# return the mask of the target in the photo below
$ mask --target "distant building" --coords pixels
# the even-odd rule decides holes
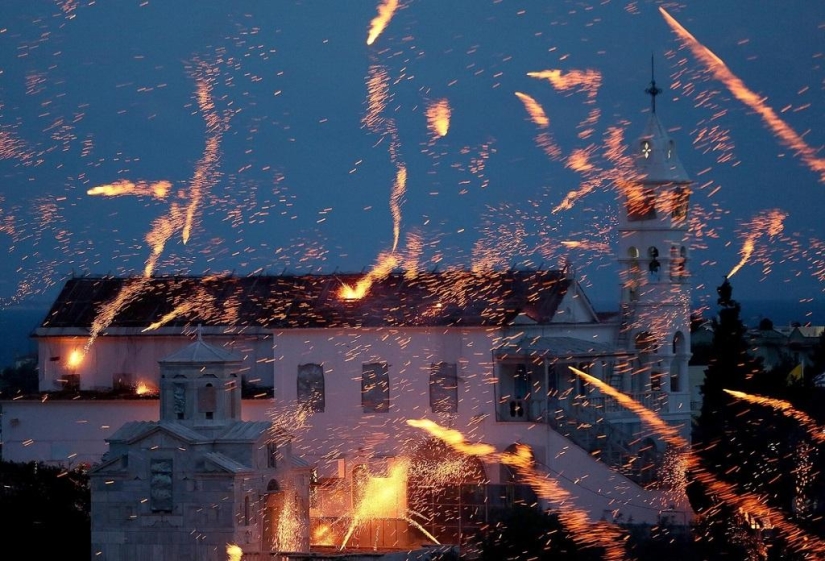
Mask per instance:
[[[783,364],[806,365],[811,364],[814,353],[819,344],[821,335],[825,330],[824,326],[785,326],[768,329],[749,329],[746,336],[751,349],[751,354],[756,357],[762,358],[765,370],[770,370]]]
[[[371,277],[362,294],[349,295],[341,289],[364,280],[364,275],[293,275],[246,277],[71,278],[36,334],[40,350],[41,390],[135,390],[141,383],[161,389],[161,422],[125,427],[111,436],[107,461],[95,471],[96,488],[129,468],[116,459],[141,453],[143,474],[152,471],[145,448],[163,444],[173,462],[187,462],[174,449],[204,449],[203,463],[187,464],[187,481],[197,481],[206,467],[220,474],[235,515],[249,482],[269,480],[260,450],[242,461],[220,450],[216,431],[207,433],[208,446],[194,433],[217,419],[176,417],[175,387],[169,373],[179,367],[169,359],[200,324],[201,342],[243,355],[231,371],[231,394],[242,378],[274,389],[273,422],[291,442],[291,453],[313,469],[307,491],[309,548],[409,548],[411,544],[438,541],[455,544],[487,521],[493,510],[536,499],[493,457],[468,458],[455,454],[406,421],[424,418],[463,432],[467,440],[489,443],[498,453],[525,444],[532,452],[536,468],[571,494],[571,503],[596,520],[656,523],[663,517],[685,523],[691,518],[690,506],[679,492],[649,490],[646,485],[676,468],[663,464],[664,444],[631,412],[572,373],[573,365],[644,404],[689,440],[691,412],[690,357],[690,260],[688,237],[690,181],[659,118],[653,111],[641,136],[632,147],[626,178],[618,183],[622,205],[619,217],[620,310],[598,314],[570,270],[397,272]],[[199,373],[187,370],[185,403],[201,416],[212,401]],[[82,354],[100,311],[127,289],[132,295],[101,329],[86,355]],[[243,442],[248,450],[265,444],[264,432]],[[220,419],[240,419],[229,398]],[[130,494],[151,493],[151,483],[143,480]],[[174,493],[194,493],[195,483],[180,483]],[[235,530],[215,530],[225,539],[243,539]],[[135,506],[151,521],[166,520],[142,506]],[[244,466],[209,460],[222,453]],[[263,538],[263,548],[282,546]]]

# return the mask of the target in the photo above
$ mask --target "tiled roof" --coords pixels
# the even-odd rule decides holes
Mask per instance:
[[[225,276],[191,277],[177,276],[142,278],[107,277],[81,277],[68,280],[40,327],[37,334],[46,334],[48,329],[76,328],[89,329],[102,307],[113,300],[124,287],[134,283],[141,288],[115,315],[110,328],[144,328],[159,320],[170,326],[255,326],[275,329],[294,328],[407,326],[498,326],[507,324],[520,312],[541,323],[551,319],[572,281],[560,271],[516,271],[475,273],[459,271],[417,273],[394,273],[373,283],[363,299],[349,300],[339,298],[338,291],[345,284],[353,286],[365,276],[358,274],[261,276],[247,277]]]
[[[526,336],[513,343],[504,345],[495,351],[497,357],[515,356],[537,358],[547,356],[572,358],[576,357],[609,356],[624,352],[608,344],[562,336],[557,337],[543,336],[530,337]]]

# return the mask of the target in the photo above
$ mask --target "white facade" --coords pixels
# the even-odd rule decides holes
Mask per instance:
[[[293,453],[314,470],[314,481],[309,491],[310,542],[314,547],[367,546],[406,547],[433,537],[410,521],[410,511],[420,497],[422,481],[412,476],[430,437],[407,421],[426,419],[461,432],[467,441],[488,443],[497,452],[472,461],[444,480],[440,494],[487,493],[479,485],[500,486],[501,506],[519,499],[511,472],[499,465],[495,456],[518,443],[530,446],[540,475],[553,478],[590,519],[656,523],[665,515],[679,523],[691,520],[690,508],[681,490],[647,491],[642,484],[667,475],[662,442],[633,414],[571,373],[571,366],[584,370],[651,409],[689,440],[691,387],[688,381],[690,296],[687,212],[690,180],[679,163],[674,146],[654,112],[634,151],[635,174],[621,185],[619,260],[622,269],[620,311],[597,315],[579,284],[565,271],[393,273],[377,281],[362,298],[348,300],[338,295],[343,275],[211,280],[198,290],[235,293],[230,303],[213,296],[203,337],[224,348],[244,351],[239,372],[275,389],[268,413],[275,428],[290,436]],[[128,373],[131,385],[143,380],[162,387],[155,361],[181,346],[179,333],[192,329],[194,320],[150,331],[133,324],[163,316],[163,288],[178,280],[158,278],[153,293],[135,305],[138,310],[158,308],[155,314],[124,313],[125,320],[105,330],[79,363],[67,359],[84,340],[82,320],[73,328],[72,299],[66,296],[53,310],[54,324],[39,329],[42,390],[63,388],[67,374],[83,389],[111,388],[119,372]],[[437,503],[434,516],[443,507],[461,520],[435,520],[431,531],[460,536],[463,522],[461,498],[455,504]],[[373,482],[381,488],[384,504],[368,494]],[[8,428],[4,414],[4,440],[30,418]],[[466,524],[479,523],[486,514],[476,514]],[[165,416],[173,407],[168,400],[161,405]],[[491,503],[489,494],[474,507]],[[454,460],[441,451],[445,465]]]

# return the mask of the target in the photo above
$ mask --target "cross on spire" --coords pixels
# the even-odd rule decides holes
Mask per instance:
[[[662,90],[656,86],[654,70],[654,59],[652,54],[651,57],[651,79],[650,86],[644,91],[651,96],[651,110],[654,114],[656,108],[655,99],[658,94],[662,93]]]

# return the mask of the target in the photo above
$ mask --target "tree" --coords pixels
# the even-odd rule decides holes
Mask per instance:
[[[26,552],[25,557],[35,559],[59,559],[67,561],[90,559],[91,544],[90,507],[90,494],[88,477],[84,468],[70,469],[45,465],[41,463],[19,463],[0,461],[0,507],[4,513],[3,530],[5,536]]]
[[[36,362],[32,360],[23,362],[17,366],[4,368],[0,374],[0,394],[7,398],[19,395],[25,395],[36,394],[38,391],[38,375],[36,366]]]
[[[805,392],[801,386],[789,386],[786,380],[790,365],[783,365],[767,374],[760,360],[751,356],[745,336],[746,329],[740,318],[740,306],[732,297],[732,288],[727,278],[719,290],[719,314],[713,325],[714,333],[702,391],[703,403],[701,413],[693,428],[693,453],[701,468],[735,489],[735,493],[747,493],[758,497],[772,509],[812,533],[818,532],[816,525],[821,517],[815,515],[820,465],[818,446],[796,420],[771,407],[752,403],[733,396],[723,390],[736,390],[749,394],[799,402]],[[715,558],[746,559],[802,559],[805,553],[792,550],[785,541],[787,536],[773,535],[770,521],[749,518],[720,497],[712,495],[688,473],[688,496],[699,519],[697,538]]]
[[[724,391],[728,389],[748,392],[750,381],[762,371],[761,362],[750,356],[745,336],[746,328],[740,318],[740,304],[732,298],[732,287],[727,277],[718,289],[719,316],[713,320],[713,337],[704,382],[701,388],[703,399],[701,413],[693,427],[693,452],[702,467],[729,483],[739,484],[741,473],[757,460],[750,445],[753,441],[753,409]],[[712,543],[719,558],[741,559],[747,557],[750,543],[739,536],[738,513],[716,497],[709,495],[706,489],[689,474],[688,495],[693,508],[700,518],[699,540]],[[730,471],[732,466],[739,466],[737,470]]]
[[[491,519],[489,527],[478,537],[479,561],[496,561],[530,559],[541,561],[558,561],[568,559],[582,561],[602,559],[604,554],[602,550],[594,548],[582,548],[576,544],[555,513],[543,512],[532,506],[516,505],[512,508],[503,510],[497,519]]]

